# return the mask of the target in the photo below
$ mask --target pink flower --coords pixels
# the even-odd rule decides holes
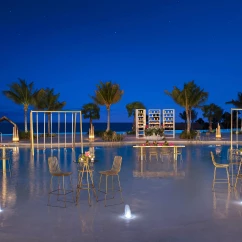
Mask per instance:
[[[86,151],[85,154],[85,156],[89,157],[90,156],[90,152],[88,151]]]

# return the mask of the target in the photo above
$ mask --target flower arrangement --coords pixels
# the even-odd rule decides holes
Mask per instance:
[[[167,140],[165,140],[165,142],[161,145],[165,146],[169,146],[169,144]]]
[[[153,144],[155,146],[157,146],[158,145],[157,141],[154,141]]]
[[[80,155],[78,161],[79,163],[83,162],[84,163],[89,163],[87,162],[92,161],[93,163],[95,156],[88,151],[87,150],[84,154]]]
[[[146,128],[145,131],[145,135],[148,136],[152,136],[154,133],[154,135],[158,135],[162,136],[164,132],[163,128],[157,127],[149,127],[151,128]]]

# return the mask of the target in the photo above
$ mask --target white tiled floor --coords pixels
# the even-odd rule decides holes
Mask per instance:
[[[217,185],[214,194],[211,189],[213,174],[213,166],[209,154],[211,150],[215,152],[216,146],[200,145],[190,145],[183,149],[183,163],[178,162],[177,167],[167,161],[162,164],[154,159],[150,162],[144,162],[142,170],[146,177],[142,177],[140,161],[137,161],[137,150],[129,146],[117,147],[97,147],[94,179],[97,186],[99,177],[98,171],[111,168],[114,155],[123,155],[122,169],[120,175],[125,203],[121,205],[112,205],[119,202],[118,193],[115,200],[109,201],[111,206],[105,207],[103,201],[96,202],[93,198],[93,206],[88,206],[86,191],[82,191],[80,197],[80,203],[76,206],[70,203],[66,209],[46,206],[50,175],[48,171],[47,161],[50,151],[36,153],[33,160],[28,149],[20,149],[19,156],[14,156],[12,174],[0,174],[0,203],[2,210],[0,214],[0,242],[16,241],[20,242],[55,241],[63,242],[80,241],[194,241],[241,241],[242,221],[242,214],[241,195],[239,191],[229,193],[226,184]],[[70,149],[65,153],[62,149],[59,154],[62,169],[73,171],[74,185],[77,180],[77,173],[76,166],[72,161]],[[123,217],[125,204],[129,204],[133,215],[132,219],[126,221]],[[226,154],[228,146],[222,146],[222,157],[216,156],[217,162],[226,162]],[[58,150],[54,150],[54,155],[58,156]],[[99,194],[99,199],[103,199],[103,194]],[[53,199],[53,205],[59,204]]]

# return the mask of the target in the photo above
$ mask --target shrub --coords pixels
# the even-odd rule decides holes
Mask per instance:
[[[123,136],[122,134],[118,134],[114,131],[108,130],[110,131],[107,131],[103,132],[103,133],[101,137],[102,137],[102,140],[107,141],[122,141],[124,137]]]
[[[242,134],[242,131],[240,130],[238,131],[234,131],[231,133],[236,134]]]
[[[30,140],[30,131],[24,132],[26,131],[19,131],[19,139],[22,140]],[[34,138],[36,138],[36,135],[34,135]]]
[[[191,130],[189,134],[188,135],[187,130],[183,130],[181,134],[180,133],[180,138],[183,139],[194,139],[196,135],[196,131],[195,130]]]
[[[126,134],[129,135],[135,135],[136,133],[136,131],[127,131]]]
[[[52,133],[52,135],[48,133],[47,134],[46,132],[45,137],[49,137],[53,136],[51,137],[56,137],[56,134],[54,133]],[[40,134],[40,137],[44,137],[44,134]]]

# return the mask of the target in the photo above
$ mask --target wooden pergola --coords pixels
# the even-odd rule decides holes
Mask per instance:
[[[11,120],[5,116],[4,116],[0,118],[0,122],[5,121],[6,121],[12,124],[13,126],[13,136],[12,141],[14,142],[18,142],[19,140],[18,132],[18,128],[16,124]]]

